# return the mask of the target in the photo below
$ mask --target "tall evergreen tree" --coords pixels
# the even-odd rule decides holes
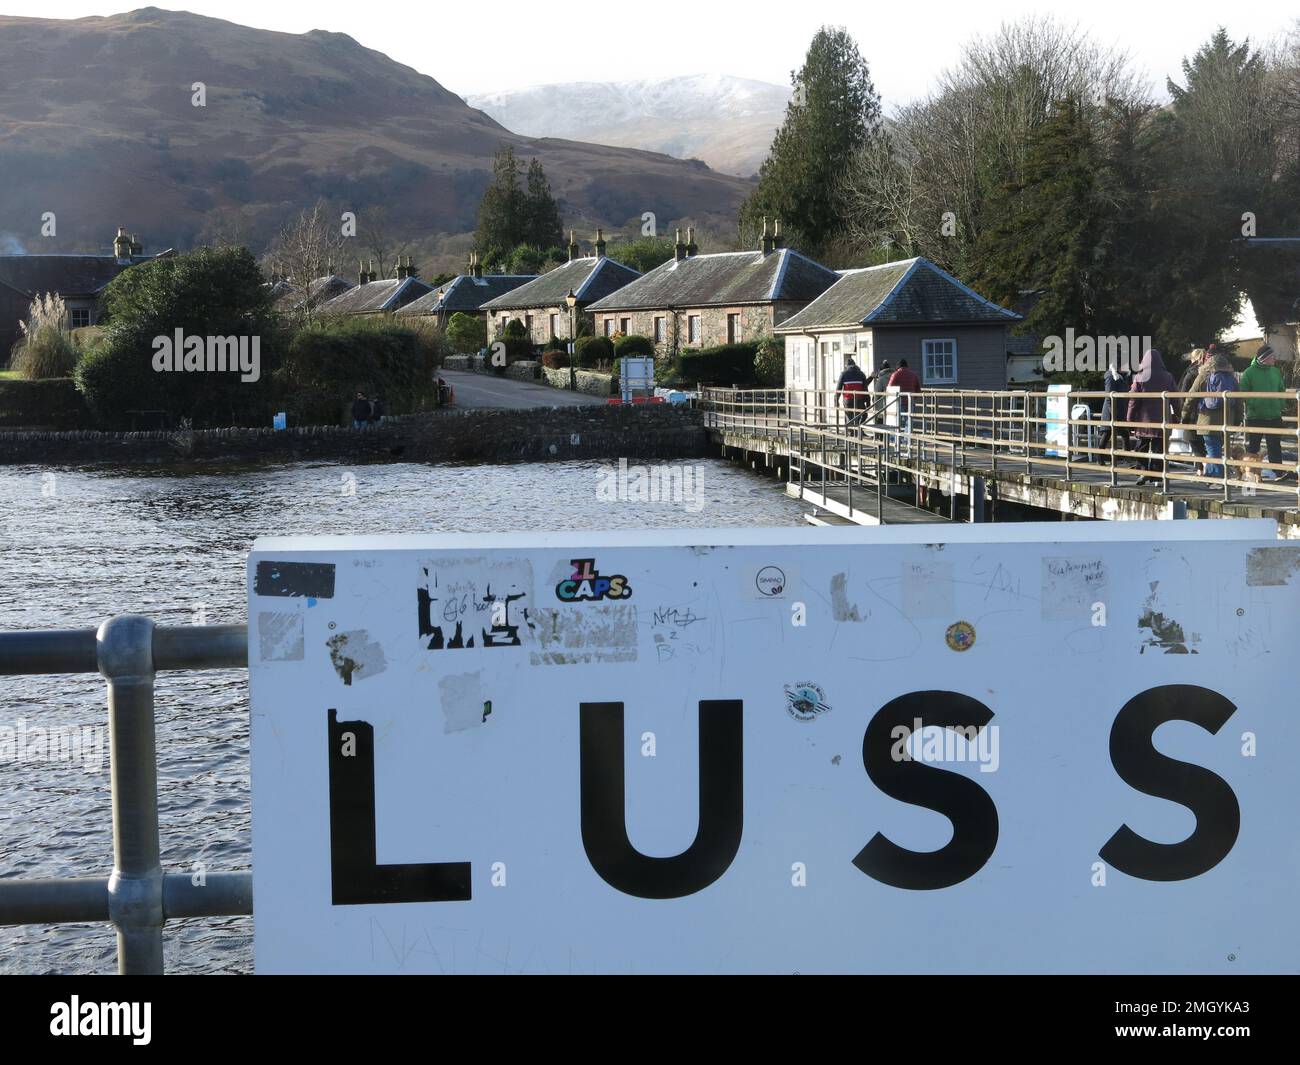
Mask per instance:
[[[563,228],[559,206],[553,195],[549,181],[539,160],[534,158],[530,161],[526,179],[525,210],[526,232],[523,242],[536,249],[548,249],[563,243]]]
[[[823,27],[814,37],[801,69],[793,75],[794,94],[767,158],[760,169],[758,185],[741,207],[739,225],[744,243],[750,243],[763,217],[779,218],[792,243],[798,242],[804,252],[818,256],[828,249],[839,235],[840,215],[837,206],[837,173],[880,131],[881,106],[870,77],[868,66],[852,37],[842,28]]]
[[[475,236],[475,245],[486,261],[495,261],[524,240],[527,222],[526,201],[519,185],[519,164],[512,147],[504,146],[496,152],[493,162],[493,176],[480,201]]]
[[[545,253],[563,243],[563,229],[559,205],[554,196],[542,165],[538,159],[533,158],[522,176],[520,163],[511,147],[503,146],[494,156],[493,177],[480,202],[474,243],[485,262],[502,266],[521,246]]]

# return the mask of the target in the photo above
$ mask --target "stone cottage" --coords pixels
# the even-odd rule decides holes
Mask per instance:
[[[358,284],[317,306],[317,315],[374,315],[395,312],[431,292],[432,287],[418,277],[416,266],[408,259],[401,259],[396,270],[396,277],[378,281],[373,260],[368,264],[362,263],[359,271]]]
[[[766,219],[761,242],[756,251],[699,254],[691,228],[684,243],[678,230],[674,258],[589,307],[598,334],[640,334],[654,339],[657,351],[669,356],[681,349],[751,341],[773,333],[776,327],[831,287],[840,278],[838,273],[782,245],[778,221],[775,233],[769,233]]]
[[[19,322],[27,319],[31,303],[36,297],[54,293],[62,297],[66,305],[69,328],[76,328],[98,324],[101,314],[100,299],[104,288],[120,273],[132,266],[172,254],[170,249],[154,255],[145,255],[139,240],[119,226],[111,254],[26,254],[0,255],[0,367],[7,363],[12,347],[22,336]]]
[[[526,326],[531,343],[545,345],[555,341],[566,342],[570,337],[570,311],[566,297],[572,292],[576,300],[572,313],[574,326],[581,334],[581,323],[591,321],[590,305],[643,276],[639,272],[605,256],[606,244],[599,229],[594,244],[595,256],[581,257],[571,233],[568,261],[537,278],[483,304],[489,341],[500,336],[511,319],[517,318]]]
[[[477,316],[485,303],[520,287],[536,279],[539,275],[485,275],[476,254],[472,254],[467,272],[456,277],[397,311],[399,317],[415,317],[433,319],[439,327],[445,327],[451,316],[459,312]]]
[[[1007,385],[1008,327],[1021,320],[1019,314],[990,302],[928,260],[920,257],[869,268],[842,271],[840,279],[809,305],[776,327],[777,334],[785,337],[786,388],[833,390],[849,354],[869,374],[888,359],[893,369],[905,358],[927,388],[972,389],[1004,389]]]

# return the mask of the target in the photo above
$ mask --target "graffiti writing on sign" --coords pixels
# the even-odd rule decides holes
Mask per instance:
[[[562,602],[578,602],[631,599],[632,589],[627,577],[623,575],[602,576],[596,568],[594,558],[570,560],[574,570],[570,577],[556,584],[556,596]]]
[[[527,605],[528,585],[524,575],[498,571],[490,578],[466,574],[462,568],[429,566],[424,569],[425,583],[417,589],[419,635],[427,640],[427,649],[432,650],[522,646],[523,626],[531,626]]]

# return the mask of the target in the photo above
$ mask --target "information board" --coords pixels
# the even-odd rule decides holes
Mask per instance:
[[[1300,547],[1273,540],[1267,523],[1202,522],[1007,525],[258,540],[249,561],[255,959],[259,972],[467,973],[792,972],[990,973],[1293,972],[1300,945],[1294,891],[1300,875],[1293,635],[1300,630]]]

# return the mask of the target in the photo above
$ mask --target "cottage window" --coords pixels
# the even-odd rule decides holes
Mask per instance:
[[[701,336],[701,315],[690,315],[688,318],[688,342],[693,344],[700,342]]]
[[[927,339],[922,341],[923,384],[930,385],[957,384],[957,344],[955,339],[948,339]]]
[[[552,313],[549,317],[549,324],[550,336],[553,340],[558,337],[558,314]]]
[[[662,343],[665,339],[665,318],[662,316],[656,316],[653,321],[653,334],[655,343]]]
[[[87,307],[74,307],[69,310],[69,319],[71,328],[79,328],[91,325],[91,310]]]
[[[620,331],[625,335],[629,335],[631,331],[630,328],[630,318],[620,318]]]
[[[731,344],[738,343],[741,337],[740,315],[737,313],[731,313],[727,315],[727,343]]]
[[[608,317],[603,320],[603,330],[606,337],[612,336],[614,331],[614,319]]]

